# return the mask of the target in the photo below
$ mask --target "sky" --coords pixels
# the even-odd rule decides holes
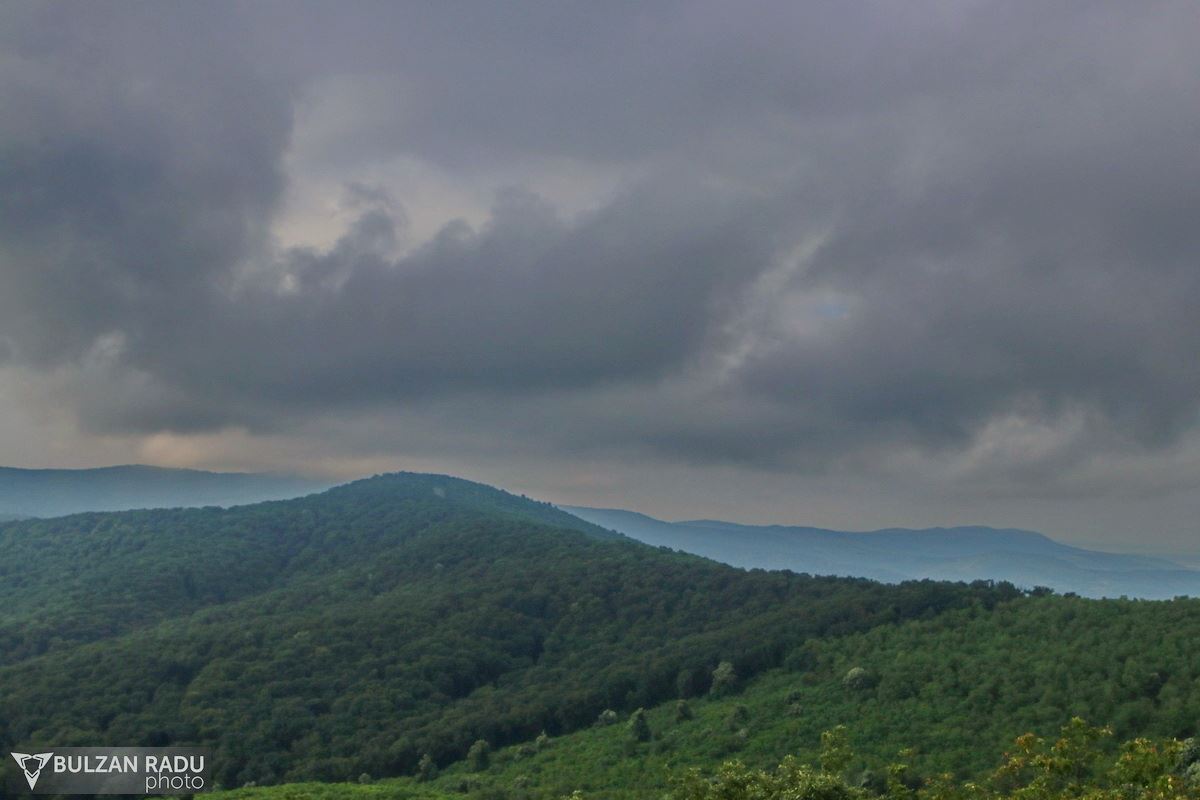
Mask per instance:
[[[29,467],[80,467],[131,462],[216,469],[296,471],[341,479],[399,469],[453,473],[564,504],[627,507],[669,519],[706,517],[844,528],[973,524],[1035,528],[1061,539],[1130,551],[1200,550],[1200,14],[1192,2],[923,1],[905,2],[299,2],[3,3],[0,16],[0,464]]]

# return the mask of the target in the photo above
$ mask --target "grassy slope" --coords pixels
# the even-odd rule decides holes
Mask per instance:
[[[674,701],[647,711],[654,741],[632,746],[625,721],[556,738],[540,752],[528,744],[495,752],[489,770],[471,774],[462,763],[451,765],[431,784],[419,784],[405,778],[364,786],[297,785],[230,792],[217,797],[244,800],[305,800],[326,797],[461,797],[464,780],[475,796],[557,798],[579,788],[587,797],[626,800],[660,797],[670,771],[695,766],[709,768],[733,757],[766,768],[790,753],[813,760],[822,731],[844,723],[860,756],[851,771],[883,767],[905,746],[917,749],[910,762],[922,774],[949,771],[972,777],[992,769],[1014,737],[1029,730],[1050,736],[1075,713],[1098,723],[1115,723],[1118,739],[1139,735],[1182,737],[1195,734],[1200,712],[1199,674],[1200,610],[1199,602],[1103,602],[1048,596],[1003,605],[994,612],[956,611],[934,620],[892,625],[821,643],[810,652],[810,664],[768,672],[728,698],[690,700],[694,719],[676,723]],[[850,691],[841,682],[847,669],[861,665],[882,678],[872,690]],[[744,736],[728,721],[739,704],[748,710]]]

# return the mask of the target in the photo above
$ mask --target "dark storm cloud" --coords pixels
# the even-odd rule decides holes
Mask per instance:
[[[1,329],[22,359],[43,365],[77,357],[97,337],[117,331],[149,336],[188,310],[201,292],[227,276],[232,265],[258,247],[283,179],[278,166],[290,132],[291,111],[287,84],[264,80],[250,62],[236,15],[212,15],[198,5],[173,9],[151,3],[103,8],[88,3],[7,5],[0,35],[0,102],[6,119],[0,132],[0,309]]]
[[[1200,205],[1200,30],[1188,4],[932,3],[428,4],[115,6],[51,5],[6,8],[0,89],[6,120],[0,135],[0,358],[39,369],[76,371],[74,409],[94,431],[197,431],[237,425],[285,431],[292,421],[367,409],[504,408],[463,414],[461,425],[501,425],[573,450],[618,446],[678,459],[798,468],[914,450],[934,458],[972,451],[1008,419],[1057,433],[1055,449],[1007,466],[1033,479],[1108,454],[1169,448],[1194,433],[1200,404],[1200,227],[1193,222]],[[399,157],[433,165],[465,183],[526,170],[531,186],[552,159],[625,178],[591,210],[569,214],[516,178],[483,223],[448,222],[432,240],[411,246],[405,220],[425,199],[360,177]],[[329,248],[275,247],[269,234],[282,209],[288,176],[347,174],[348,230]],[[287,164],[298,108],[315,109],[304,162]]]
[[[679,177],[668,192],[657,186],[625,195],[617,203],[573,223],[565,223],[537,197],[514,191],[500,198],[486,227],[477,231],[464,224],[448,225],[432,242],[397,260],[387,257],[397,232],[392,216],[380,208],[366,211],[328,253],[298,250],[286,253],[270,284],[250,286],[150,338],[129,342],[128,358],[195,397],[215,392],[214,401],[261,402],[269,409],[403,401],[469,390],[521,395],[540,390],[652,378],[674,368],[696,350],[712,316],[721,316],[725,293],[735,293],[744,272],[769,263],[772,240],[753,201],[713,195],[686,177]]]

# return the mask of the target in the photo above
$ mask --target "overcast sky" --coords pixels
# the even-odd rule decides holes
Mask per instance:
[[[1061,538],[1125,549],[1200,549],[1200,10],[1191,2],[531,2],[3,3],[0,13],[0,463],[16,466],[85,466],[134,462],[221,469],[278,469],[348,478],[396,468],[451,472],[558,502],[629,507],[666,518],[707,517],[852,528],[968,523],[1031,527]]]

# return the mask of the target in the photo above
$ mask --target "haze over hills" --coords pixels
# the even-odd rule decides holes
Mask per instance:
[[[93,511],[118,511],[134,509],[238,505],[257,502],[292,498],[329,488],[332,482],[315,480],[294,475],[263,473],[235,473],[165,468],[140,465],[124,465],[90,469],[26,469],[0,467],[0,520],[27,517],[46,517]]]
[[[820,575],[860,577],[889,582],[917,579],[968,581],[980,579],[1006,580],[1022,587],[1044,586],[1089,597],[1132,597],[1152,599],[1200,595],[1200,569],[1161,557],[1108,553],[1066,545],[1032,531],[971,526],[917,530],[894,528],[868,532],[850,532],[799,526],[753,526],[715,520],[667,522],[631,511],[563,506],[564,512],[653,546],[663,546],[744,568],[783,569]],[[263,473],[228,473],[133,465],[88,469],[30,469],[0,468],[0,523],[23,518],[138,509],[216,506],[225,507],[298,497],[327,489],[330,484],[294,475]]]
[[[688,552],[743,568],[786,569],[798,572],[861,577],[890,582],[924,578],[961,581],[984,579],[1005,580],[1026,588],[1044,586],[1089,597],[1132,597],[1154,599],[1200,595],[1200,572],[1163,558],[1101,552],[1062,544],[1036,532],[975,526],[915,530],[895,528],[866,532],[851,532],[783,525],[756,526],[709,520],[666,522],[631,511],[562,506],[569,513],[648,544]]]

